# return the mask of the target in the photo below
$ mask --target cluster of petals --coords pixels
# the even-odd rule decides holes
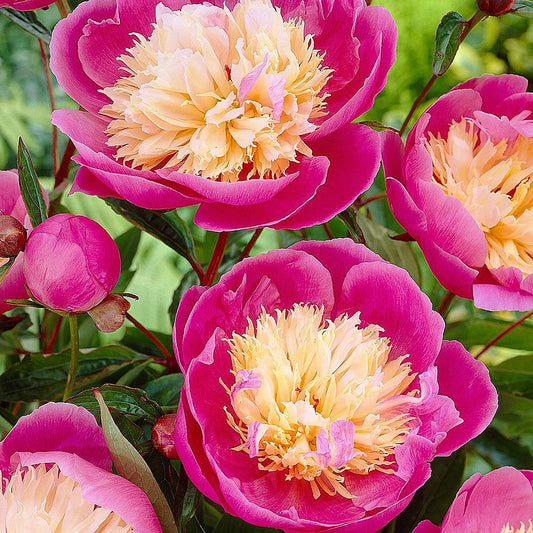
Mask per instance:
[[[112,238],[98,223],[86,217],[68,214],[59,214],[48,218],[33,230],[26,244],[23,261],[24,281],[29,292],[34,299],[52,310],[70,313],[82,313],[90,310],[102,301],[112,290],[119,278],[121,265],[119,250]]]
[[[34,10],[46,7],[54,3],[56,1],[54,0],[0,0],[0,8],[5,7],[9,7],[17,10],[24,11]]]
[[[75,159],[80,165],[72,190],[93,195],[120,198],[147,209],[171,209],[199,203],[195,221],[200,227],[216,231],[256,227],[299,228],[327,221],[349,205],[370,186],[380,164],[379,135],[365,126],[350,123],[370,108],[394,61],[397,30],[390,14],[380,6],[369,6],[364,2],[261,0],[186,2],[182,0],[88,0],[55,26],[51,43],[51,67],[61,86],[86,111],[61,109],[53,113],[52,122],[71,138],[79,152]]]
[[[405,271],[382,260],[378,255],[346,238],[323,242],[301,242],[288,249],[271,251],[237,264],[212,287],[193,287],[185,294],[178,309],[174,329],[175,352],[185,380],[178,409],[175,434],[176,448],[189,477],[206,496],[223,506],[226,511],[256,525],[292,531],[377,531],[406,507],[417,489],[429,479],[433,457],[448,455],[485,429],[495,412],[497,399],[485,366],[474,359],[459,343],[441,340],[445,323]]]
[[[461,84],[435,102],[418,120],[408,136],[405,147],[398,135],[388,132],[384,135],[383,161],[387,178],[387,193],[393,213],[409,234],[417,240],[431,269],[443,286],[459,296],[472,299],[477,307],[492,310],[527,310],[533,308],[533,186],[533,95],[527,92],[527,79],[514,75],[484,75]]]
[[[9,171],[0,171],[0,214],[11,215],[21,222],[27,230],[31,230],[31,225],[20,191],[18,176],[17,171],[11,170]],[[0,314],[14,307],[5,302],[6,299],[20,299],[27,298],[27,293],[24,286],[23,267],[23,253],[20,253],[4,278],[0,283]],[[0,266],[8,260],[0,260]]]
[[[112,460],[103,433],[92,414],[83,408],[68,404],[50,403],[21,418],[0,445],[0,471],[2,482],[0,497],[0,531],[83,531],[127,533],[133,531],[139,532],[162,533],[161,528],[153,508],[146,494],[135,485],[112,472]]]
[[[412,533],[462,533],[468,531],[488,531],[498,533],[531,533],[533,529],[533,470],[517,470],[512,467],[504,467],[483,475],[477,473],[467,480],[462,486],[439,527],[426,520],[418,525]]]

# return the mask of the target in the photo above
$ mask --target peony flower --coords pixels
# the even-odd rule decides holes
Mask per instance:
[[[533,307],[533,189],[531,181],[533,169],[533,97],[527,91],[527,79],[515,75],[485,76],[462,83],[436,101],[419,119],[408,136],[405,150],[398,135],[387,133],[384,137],[384,164],[387,181],[387,192],[392,211],[400,223],[418,242],[432,271],[443,286],[461,297],[473,299],[476,306],[488,310],[527,310]]]
[[[485,366],[474,359],[459,343],[442,341],[444,322],[406,272],[346,238],[326,242],[300,242],[289,249],[272,251],[239,263],[213,287],[193,287],[182,297],[174,328],[174,346],[185,380],[177,415],[175,438],[177,451],[189,477],[205,495],[250,523],[289,531],[321,531],[333,528],[350,533],[377,531],[406,507],[416,490],[431,476],[430,461],[436,456],[448,455],[486,428],[496,410],[497,397]]]
[[[26,229],[31,230],[31,224],[23,201],[21,196],[17,172],[13,170],[8,171],[0,171],[0,214],[14,216]],[[23,299],[28,297],[24,285],[24,280],[22,268],[23,256],[21,252],[17,257],[14,263],[10,268],[6,276],[0,283],[0,314],[6,312],[14,307],[5,303],[4,299]],[[9,259],[0,258],[0,266],[4,265]]]
[[[145,493],[126,479],[112,473],[112,463],[103,432],[92,415],[83,408],[68,404],[48,403],[20,419],[0,445],[0,472],[2,480],[0,499],[0,531],[47,531],[51,532],[70,531],[121,533],[135,532],[142,533],[157,533],[162,531],[152,506]]]
[[[298,228],[327,221],[350,204],[370,186],[379,166],[379,135],[365,126],[349,123],[371,107],[394,60],[397,31],[389,12],[378,6],[367,6],[364,0],[349,2],[306,0],[295,2],[285,0],[197,1],[190,4],[180,0],[88,0],[54,28],[51,45],[51,67],[63,89],[88,112],[64,109],[53,113],[53,122],[72,139],[79,153],[74,159],[81,165],[72,190],[94,195],[122,198],[146,209],[170,209],[200,203],[195,220],[200,227],[217,231],[256,227]]]
[[[58,214],[47,219],[33,230],[26,245],[24,256],[23,269],[26,286],[32,297],[50,309],[71,313],[83,313],[91,309],[101,302],[115,286],[120,274],[120,256],[118,248],[109,234],[98,224],[87,217],[68,214]]]
[[[503,467],[485,475],[475,474],[463,484],[445,517],[441,527],[434,526],[430,521],[421,522],[415,529],[413,533],[460,533],[469,532],[520,533],[533,533],[533,471],[525,470],[520,471],[510,467]]]
[[[53,0],[8,0],[6,1],[0,0],[0,8],[5,7],[9,7],[14,9],[23,11],[34,10],[46,7],[56,2]]]

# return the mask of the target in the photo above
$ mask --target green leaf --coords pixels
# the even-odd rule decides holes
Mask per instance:
[[[432,71],[435,76],[441,76],[447,71],[454,59],[459,47],[461,41],[461,37],[466,24],[466,22],[461,14],[452,10],[443,17],[437,29],[435,41],[435,47],[433,57]]]
[[[498,390],[498,391],[510,393],[519,396],[524,396],[533,400],[533,355],[521,355],[507,360],[496,366],[489,368],[491,380]]]
[[[125,334],[121,341],[122,344],[139,353],[160,357],[164,357],[164,356],[155,344],[144,333],[133,327],[127,327]],[[167,349],[171,354],[173,351],[172,335],[154,331],[150,331]]]
[[[498,395],[499,403],[498,410],[492,422],[492,426],[507,438],[514,440],[522,446],[527,448],[533,454],[533,400],[527,398],[515,396],[508,393],[503,392]]]
[[[0,8],[0,13],[29,33],[46,43],[50,45],[51,34],[50,30],[41,23],[40,23],[33,11],[20,11],[9,8]]]
[[[217,525],[213,533],[275,533],[280,532],[280,530],[269,528],[264,528],[246,523],[239,518],[226,514],[225,514]]]
[[[126,271],[130,268],[139,246],[141,236],[142,232],[137,227],[133,227],[122,234],[115,240],[120,252],[121,262],[121,270]]]
[[[13,329],[20,323],[24,320],[24,317],[16,315],[14,316],[8,316],[4,314],[0,314],[0,334]]]
[[[495,469],[504,466],[512,466],[517,469],[530,469],[533,464],[533,456],[529,450],[515,441],[507,438],[495,429],[493,427],[489,427],[478,437],[469,442],[470,447]]]
[[[348,230],[350,235],[355,242],[365,244],[365,238],[361,229],[358,223],[360,218],[363,217],[358,217],[356,212],[353,208],[349,208],[338,214],[338,217],[343,221],[346,226]]]
[[[29,307],[43,309],[41,308],[45,308],[45,306],[39,303],[29,299],[8,299],[7,297],[4,301],[7,303],[11,305]]]
[[[192,520],[196,513],[199,503],[201,497],[201,493],[196,488],[189,479],[186,479],[187,483],[184,491],[178,502],[178,509],[180,509],[180,521],[179,526],[180,532],[186,532],[188,529],[187,525]]]
[[[136,226],[152,235],[177,252],[191,262],[195,260],[195,255],[192,237],[188,228],[184,221],[179,217],[175,211],[167,212],[149,210],[138,207],[126,201],[108,197],[104,200],[115,212],[121,215]]]
[[[384,259],[408,271],[411,276],[416,283],[420,285],[420,272],[414,252],[408,243],[391,239],[392,231],[367,217],[359,216],[358,223],[362,230],[368,247],[379,255]]]
[[[179,533],[170,508],[165,497],[147,464],[129,441],[121,434],[112,417],[101,393],[95,389],[94,394],[100,407],[102,426],[105,438],[118,474],[136,485],[144,491],[153,506],[162,528],[165,533]]]
[[[162,376],[154,380],[149,382],[143,387],[149,397],[160,405],[165,407],[178,405],[180,396],[181,389],[184,383],[184,375],[175,373]]]
[[[468,348],[475,346],[485,345],[507,328],[513,322],[509,322],[490,317],[486,317],[482,319],[476,319],[449,324],[447,327],[444,335],[445,339],[454,339],[458,340]],[[523,323],[511,331],[497,342],[495,346],[507,347],[519,350],[531,350],[532,345],[531,340],[533,337],[533,325],[527,323]]]
[[[175,320],[176,316],[177,309],[182,298],[186,291],[194,285],[198,284],[198,277],[194,270],[187,270],[182,277],[179,285],[174,292],[171,304],[168,310],[170,321],[173,324]]]
[[[14,264],[16,257],[10,257],[5,263],[0,266],[0,284],[3,281],[12,265]],[[0,260],[2,259],[4,258],[0,258]]]
[[[524,17],[533,18],[533,0],[516,0],[513,6],[513,12]]]
[[[26,355],[23,360],[12,365],[0,376],[0,400],[9,401],[40,401],[56,399],[61,397],[67,377],[70,364],[70,350],[44,358],[41,354]],[[80,355],[79,368],[74,390],[79,391],[100,383],[116,372],[127,367],[133,362],[146,360],[145,358],[128,349],[118,346],[105,346]]]
[[[440,524],[462,483],[462,477],[465,465],[466,454],[463,447],[448,457],[438,457],[431,462],[431,477],[416,493],[413,499],[406,509],[396,518],[396,533],[411,533],[416,525],[421,521],[427,519],[435,523]]]
[[[34,228],[46,219],[46,203],[29,153],[21,138],[19,138],[17,161],[20,188],[22,197],[31,222]]]

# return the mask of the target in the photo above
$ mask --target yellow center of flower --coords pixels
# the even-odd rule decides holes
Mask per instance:
[[[143,169],[179,167],[182,172],[198,174],[206,178],[223,181],[254,178],[275,178],[284,174],[290,163],[297,160],[298,153],[312,155],[300,137],[317,129],[312,120],[322,115],[326,95],[322,91],[332,71],[322,65],[322,55],[314,49],[313,36],[305,34],[302,20],[283,20],[279,8],[274,8],[269,0],[242,0],[231,10],[206,3],[183,6],[178,12],[158,4],[153,34],[148,38],[138,35],[136,44],[119,58],[128,75],[102,91],[113,101],[100,112],[112,118],[107,129],[109,146],[117,147],[116,157],[124,162]]]
[[[296,304],[291,310],[276,311],[276,317],[263,312],[255,324],[250,321],[245,334],[235,334],[228,340],[235,382],[228,390],[234,415],[225,407],[230,426],[239,434],[242,443],[235,448],[257,458],[260,470],[285,471],[287,480],[302,479],[310,483],[314,497],[318,498],[322,491],[330,495],[339,494],[347,498],[355,497],[345,488],[343,472],[366,474],[373,470],[390,472],[396,446],[404,442],[410,430],[408,423],[411,419],[404,406],[417,391],[405,392],[415,378],[406,355],[389,361],[390,340],[379,335],[383,328],[372,324],[362,329],[358,313],[350,317],[341,315],[334,321],[324,320],[322,307]]]
[[[495,143],[470,120],[464,118],[458,123],[453,121],[446,139],[436,138],[431,134],[426,146],[433,160],[433,178],[447,194],[460,200],[485,234],[488,246],[486,266],[492,269],[500,267],[517,267],[525,276],[533,273],[533,186],[531,182],[533,174],[533,139],[520,135],[512,143],[505,139]]]
[[[502,529],[500,533],[533,533],[533,524],[532,520],[529,520],[527,525],[522,522],[519,528],[512,528],[508,522]]]
[[[121,517],[112,511],[94,505],[83,498],[80,485],[75,481],[63,475],[55,465],[47,471],[45,465],[31,466],[23,470],[17,468],[0,497],[0,532],[11,533],[62,533],[66,532],[101,533],[132,533],[133,529],[124,522]]]

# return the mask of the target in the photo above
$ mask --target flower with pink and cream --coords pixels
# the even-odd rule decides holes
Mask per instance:
[[[367,6],[365,2],[258,0],[191,2],[180,0],[88,0],[54,28],[51,45],[51,67],[63,89],[87,111],[62,109],[53,113],[53,122],[73,140],[79,154],[74,158],[80,165],[72,191],[124,199],[147,209],[165,209],[200,204],[195,220],[200,227],[217,231],[255,227],[298,228],[327,221],[350,204],[370,186],[379,166],[379,135],[365,126],[350,122],[370,108],[377,93],[382,89],[395,56],[396,27],[389,13],[380,6]]]
[[[457,342],[442,341],[443,321],[407,273],[347,238],[324,242],[301,242],[285,250],[275,250],[239,263],[213,287],[193,287],[185,294],[178,309],[174,330],[175,351],[185,379],[178,410],[175,433],[176,449],[190,478],[204,494],[232,513],[254,524],[291,531],[320,531],[334,528],[348,532],[376,531],[401,512],[431,473],[430,463],[435,456],[447,456],[479,433],[488,425],[496,409],[496,393],[485,366],[476,360]]]
[[[2,480],[0,495],[0,531],[24,531],[118,533],[163,533],[153,508],[145,493],[135,485],[112,472],[112,460],[103,433],[92,414],[83,408],[68,404],[50,403],[21,418],[0,445],[0,473]]]
[[[527,470],[517,470],[511,467],[503,467],[485,475],[475,474],[463,484],[447,513],[440,527],[434,525],[429,521],[421,522],[415,529],[413,533],[463,533],[467,532],[522,533],[533,533],[533,471]]]
[[[409,134],[404,148],[398,135],[389,132],[385,133],[383,154],[388,196],[393,213],[409,234],[417,240],[434,274],[444,287],[462,297],[473,299],[476,306],[490,310],[528,310],[533,308],[533,118],[533,95],[527,92],[527,79],[514,75],[486,75],[461,84],[437,100],[418,120]]]

